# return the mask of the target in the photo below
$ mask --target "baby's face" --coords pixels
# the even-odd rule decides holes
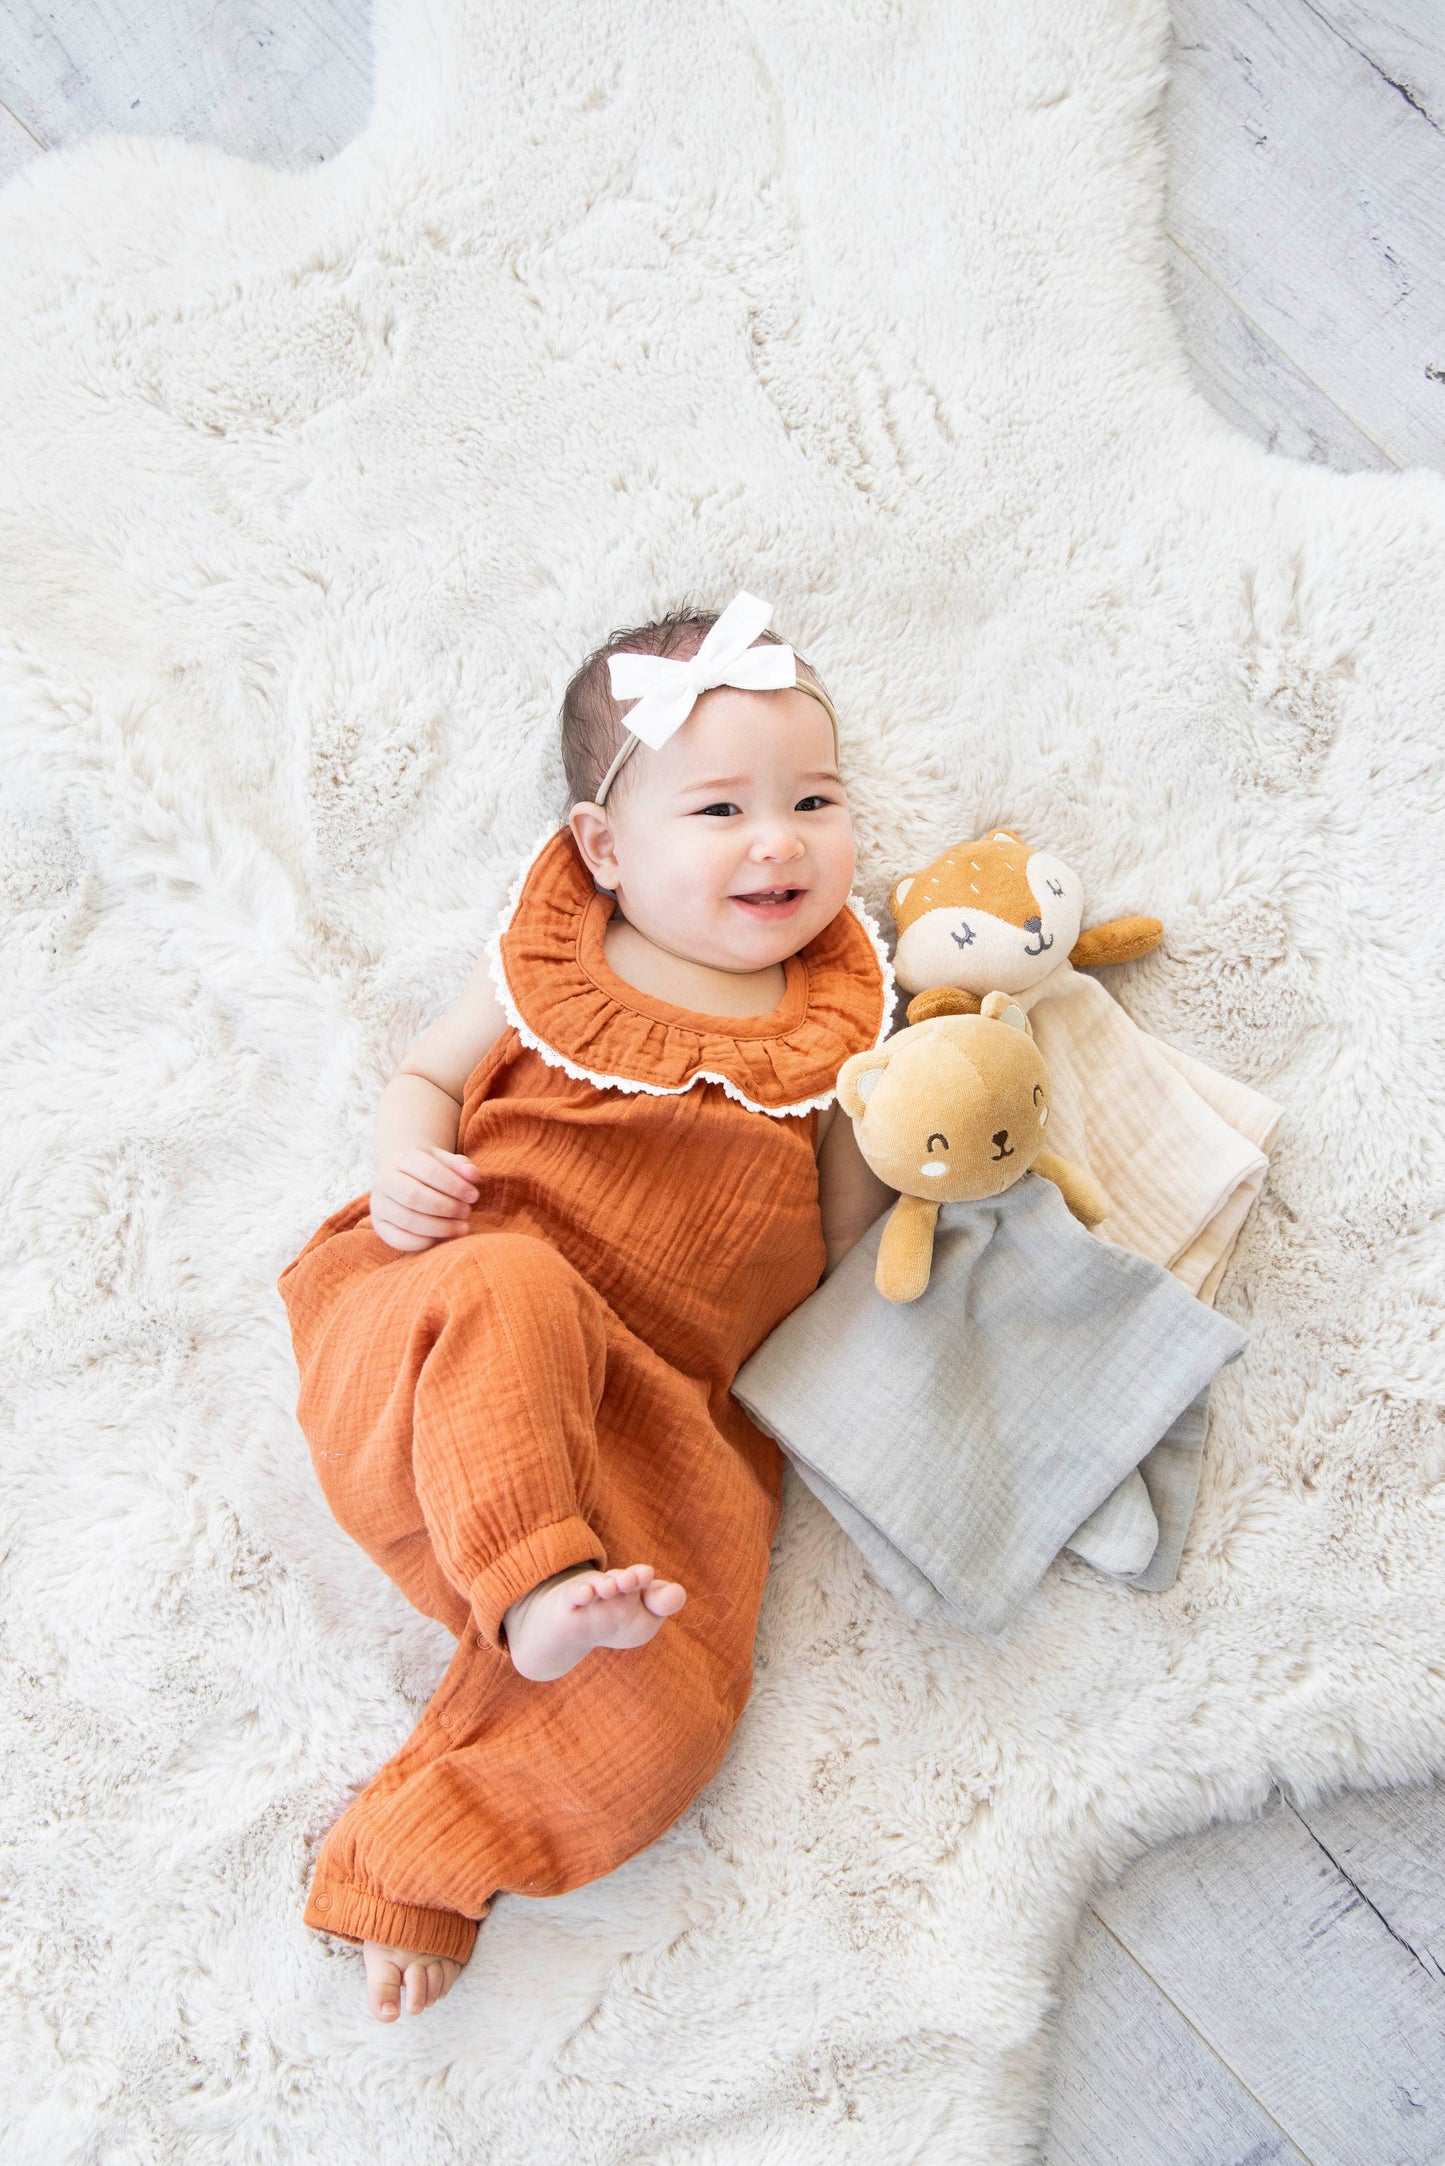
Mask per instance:
[[[661,947],[699,963],[740,972],[759,970],[798,951],[830,922],[848,898],[855,864],[851,818],[834,757],[832,724],[820,701],[794,689],[756,692],[722,686],[700,696],[687,720],[659,750],[638,746],[608,796],[603,826],[587,851],[598,882],[615,892],[625,919]]]

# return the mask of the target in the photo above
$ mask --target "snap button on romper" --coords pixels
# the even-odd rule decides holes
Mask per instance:
[[[780,1501],[780,1454],[729,1395],[739,1365],[818,1282],[824,1264],[814,1147],[817,1115],[845,1058],[878,1042],[890,1018],[892,978],[862,911],[850,903],[787,967],[784,999],[770,1015],[743,1019],[698,1015],[636,992],[608,968],[602,936],[612,909],[563,828],[534,857],[500,937],[499,989],[511,1022],[467,1082],[457,1145],[476,1165],[481,1193],[467,1232],[418,1253],[390,1248],[371,1227],[365,1194],[330,1216],[279,1278],[301,1376],[297,1415],[335,1517],[416,1606],[459,1636],[450,1668],[408,1742],[348,1806],[322,1844],[304,1917],[313,1928],[465,1959],[494,1892],[561,1893],[605,1874],[665,1831],[716,1771],[751,1686],[754,1633]],[[514,1672],[499,1635],[504,1610],[547,1575],[583,1561],[648,1564],[687,1588],[687,1606],[640,1649],[594,1651],[560,1680],[533,1683]]]

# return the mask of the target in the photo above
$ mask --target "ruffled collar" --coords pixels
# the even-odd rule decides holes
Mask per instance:
[[[518,878],[490,949],[492,974],[504,1011],[522,1040],[548,1063],[599,1088],[672,1096],[711,1081],[748,1109],[779,1117],[803,1114],[832,1102],[838,1070],[850,1055],[874,1047],[888,1034],[893,1004],[893,974],[873,920],[855,896],[799,954],[786,959],[784,996],[773,1012],[755,1017],[713,1016],[682,1009],[628,985],[607,964],[603,933],[615,907],[611,897],[598,891],[567,827],[546,835]]]

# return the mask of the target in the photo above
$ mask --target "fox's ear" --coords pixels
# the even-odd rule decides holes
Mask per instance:
[[[847,1115],[855,1121],[863,1118],[867,1102],[892,1057],[891,1045],[886,1045],[852,1056],[843,1066],[838,1075],[836,1088],[839,1101]]]
[[[984,1019],[997,1020],[1032,1037],[1032,1029],[1026,1012],[1016,1004],[1012,996],[1002,991],[993,991],[984,997],[979,1012]]]
[[[897,882],[890,894],[889,905],[891,913],[896,916],[898,910],[914,883],[916,876],[908,875]]]
[[[991,832],[989,840],[996,842],[1009,842],[1025,849],[1030,848],[1025,839],[1013,831],[1000,828]]]

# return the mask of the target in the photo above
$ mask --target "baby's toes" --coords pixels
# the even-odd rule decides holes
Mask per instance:
[[[408,2014],[419,2013],[441,1998],[447,1988],[448,1981],[442,1958],[421,1958],[408,1965],[405,1974]]]
[[[652,1580],[654,1570],[650,1565],[643,1564],[619,1569],[610,1575],[615,1584],[611,1591],[619,1595],[634,1595],[644,1590]]]
[[[373,2016],[384,2022],[395,2021],[400,2014],[402,1994],[402,1972],[395,1963],[378,1961],[367,1965],[367,1990],[368,2006]]]
[[[602,1591],[601,1582],[604,1575],[594,1572],[576,1574],[560,1582],[557,1586],[546,1590],[546,1595],[558,1596],[565,1607],[575,1610],[585,1607],[597,1599]],[[539,1600],[546,1597],[539,1595]]]

